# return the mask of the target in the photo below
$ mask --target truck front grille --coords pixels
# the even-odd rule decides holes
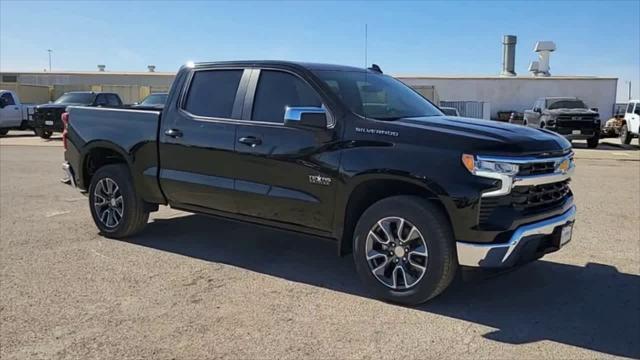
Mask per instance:
[[[593,119],[587,120],[568,120],[558,119],[556,123],[558,127],[562,127],[576,129],[592,129],[594,128],[594,124]]]
[[[507,213],[511,213],[515,211],[524,216],[546,211],[552,210],[562,205],[566,199],[572,195],[569,185],[569,180],[536,186],[516,186],[509,195],[494,197],[482,198],[480,202],[479,215],[478,220],[480,225],[487,225],[491,223],[492,217],[499,217]]]
[[[526,210],[557,205],[561,203],[567,195],[571,193],[569,186],[568,187],[569,180],[564,180],[566,181],[535,186],[514,187],[511,195],[513,207],[519,210]]]
[[[555,170],[555,164],[554,160],[549,162],[537,162],[522,164],[519,165],[519,169],[518,176],[526,176],[546,174],[553,173]]]

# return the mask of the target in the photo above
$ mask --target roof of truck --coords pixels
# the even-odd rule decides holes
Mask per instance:
[[[232,61],[210,62],[202,62],[194,63],[194,67],[201,67],[215,65],[222,65],[231,66],[235,65],[242,66],[252,66],[250,65],[261,66],[269,65],[276,66],[284,66],[299,67],[311,70],[322,70],[345,71],[363,71],[363,68],[343,65],[329,64],[291,61],[271,60],[245,60],[241,61]]]

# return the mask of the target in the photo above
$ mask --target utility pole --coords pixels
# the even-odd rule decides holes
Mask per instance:
[[[632,86],[631,81],[628,81],[628,100],[631,100],[631,90]]]
[[[53,71],[52,70],[52,58],[51,60],[52,52],[54,50],[50,49],[47,49],[49,61],[49,72]]]

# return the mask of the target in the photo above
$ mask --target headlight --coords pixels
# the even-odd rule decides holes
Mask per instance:
[[[474,175],[478,175],[482,173],[491,173],[512,176],[518,173],[519,169],[519,165],[510,163],[484,160],[480,160],[476,159],[474,155],[466,154],[462,154],[462,162],[466,169]]]

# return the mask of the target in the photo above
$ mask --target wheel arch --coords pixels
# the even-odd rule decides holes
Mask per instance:
[[[84,187],[88,189],[92,177],[99,168],[105,165],[116,163],[124,163],[131,169],[131,161],[126,151],[119,146],[111,142],[105,141],[94,141],[86,145],[81,158],[80,172],[79,176]]]
[[[430,201],[438,207],[449,221],[451,224],[448,213],[438,194],[442,192],[441,188],[434,184],[429,184],[423,180],[404,176],[383,176],[385,177],[363,175],[355,180],[341,206],[342,212],[336,212],[336,231],[338,242],[339,255],[345,255],[351,252],[353,244],[352,239],[356,224],[366,209],[376,202],[389,197],[401,195],[414,195]]]

